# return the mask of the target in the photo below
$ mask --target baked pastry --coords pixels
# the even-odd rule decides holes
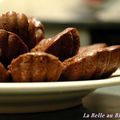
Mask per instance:
[[[93,75],[95,71],[95,69],[97,73],[98,71],[98,73],[102,71],[102,67],[104,66],[104,51],[103,54],[99,59],[100,59],[99,65],[101,62],[100,68],[98,69],[96,70],[97,58],[96,57],[97,54],[99,55],[99,52],[98,53],[95,52],[98,51],[100,51],[105,47],[106,47],[108,46],[104,43],[98,43],[96,44],[90,45],[88,46],[80,47],[78,52],[77,55],[64,61],[63,63],[64,65],[64,69],[61,76],[61,79],[68,80],[66,79],[71,80],[88,79],[92,78]],[[101,51],[100,53],[101,56]],[[70,73],[70,77],[69,75]]]
[[[84,52],[91,51],[95,50],[95,51],[102,48],[107,47],[107,44],[105,43],[98,43],[94,44],[86,46],[80,47],[78,52],[80,53],[78,54],[82,54]]]
[[[8,79],[9,75],[7,71],[3,65],[4,64],[0,63],[0,82],[4,82],[8,81]]]
[[[8,65],[11,61],[11,60],[21,54],[28,52],[28,48],[24,42],[15,34],[2,29],[0,29],[0,60],[4,65]]]
[[[31,48],[37,44],[40,41],[44,38],[44,27],[42,23],[34,18],[32,17],[28,18],[28,23],[29,23],[28,31],[29,31],[29,38],[32,38],[31,42],[34,41],[34,45]],[[31,44],[33,44],[31,43]]]
[[[8,31],[12,32],[18,35],[26,44],[29,48],[30,49],[34,47],[40,40],[44,38],[44,28],[41,22],[36,20],[35,18],[28,18],[25,14],[13,12],[14,11],[10,11],[8,12],[0,15],[0,29],[4,29]]]
[[[103,77],[108,77],[109,76],[118,69],[119,66],[120,68],[120,45],[113,45],[115,46],[111,46],[106,48],[109,52],[110,54],[109,59],[107,63],[106,69],[104,70]]]
[[[52,55],[46,53],[38,52],[40,53],[36,52],[37,53],[32,52],[30,53],[28,53],[21,55],[12,61],[10,65],[8,66],[9,70],[9,71],[12,76],[13,81],[18,82],[35,82],[50,81],[48,82],[53,81],[57,81],[59,78],[61,74],[63,67],[62,63],[60,62],[58,58]]]
[[[39,51],[46,52],[52,54],[56,56],[61,60],[63,61],[64,60],[75,55],[78,51],[80,46],[79,33],[77,30],[78,29],[72,28],[66,28],[65,30],[58,34],[54,37],[46,39],[41,40],[31,51],[34,52],[41,52]]]
[[[94,75],[92,75],[94,72],[96,68],[96,53],[94,52],[90,53],[86,53],[86,55],[84,52],[84,56],[82,53],[82,55],[78,54],[75,56],[71,58],[67,59],[63,62],[64,68],[60,79],[63,80],[67,81],[65,80],[71,81],[76,80],[89,79]]]
[[[79,53],[75,56],[66,60],[63,62],[64,68],[63,73],[62,71],[61,79],[64,80],[76,80],[89,79],[104,78],[109,76],[114,72],[116,71],[119,66],[120,62],[120,45],[116,46],[104,47],[102,47],[94,49],[92,47],[92,50],[90,45],[90,50],[88,46],[87,49],[87,50],[83,52],[77,52]],[[117,58],[115,59],[113,61],[113,58]]]
[[[103,72],[105,67],[106,67],[106,63],[108,60],[106,59],[109,59],[105,56],[109,56],[109,52],[105,49],[103,49],[107,47],[107,44],[105,43],[97,43],[95,44],[83,47],[80,47],[79,52],[78,54],[83,56],[83,55],[87,56],[86,55],[90,56],[88,55],[93,54],[90,59],[92,59],[92,57],[94,58],[94,62],[93,65],[92,63],[93,67],[91,66],[92,69],[88,76],[87,75],[83,78],[86,79],[88,79],[92,77],[93,79],[101,77],[101,76]]]

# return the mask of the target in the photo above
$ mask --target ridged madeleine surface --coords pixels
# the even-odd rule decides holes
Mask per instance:
[[[9,68],[9,72],[11,73],[13,81],[18,82],[34,82],[51,81],[57,81],[59,78],[61,74],[63,67],[62,63],[60,62],[58,58],[52,55],[45,53],[38,53],[30,52],[32,53],[28,53],[21,55],[17,58],[12,61],[8,68]]]

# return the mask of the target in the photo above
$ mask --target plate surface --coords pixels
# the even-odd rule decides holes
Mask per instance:
[[[0,83],[0,113],[20,113],[37,112],[41,112],[57,110],[71,107],[81,104],[81,101],[84,96],[98,88],[109,86],[117,85],[120,84],[120,70],[119,70],[109,78],[105,79],[95,80],[79,81],[67,82],[50,82],[26,83]]]

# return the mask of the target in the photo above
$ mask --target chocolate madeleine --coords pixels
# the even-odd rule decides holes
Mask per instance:
[[[34,52],[41,52],[39,51],[46,52],[52,54],[56,56],[61,60],[63,61],[64,60],[75,55],[78,51],[80,46],[79,33],[77,30],[78,29],[72,28],[66,28],[65,30],[58,34],[54,37],[46,39],[41,40],[31,51]]]
[[[113,45],[115,46],[111,46],[106,48],[109,52],[110,53],[109,62],[108,62],[105,70],[104,71],[103,77],[107,77],[111,75],[111,74],[117,70],[120,64],[120,45]]]
[[[45,53],[41,52],[37,53],[31,52],[32,53],[28,53],[21,55],[12,61],[10,65],[8,66],[9,70],[10,74],[11,73],[13,81],[18,82],[35,82],[50,81],[48,82],[53,81],[57,81],[59,78],[61,74],[63,67],[62,63],[60,62],[58,58],[52,55]]]
[[[63,73],[62,71],[61,79],[64,80],[76,80],[89,79],[104,78],[108,77],[114,72],[118,69],[120,62],[120,46],[118,45],[119,46],[114,46],[106,47],[100,48],[102,47],[95,49],[97,50],[89,48],[88,50],[89,46],[84,52],[77,52],[79,53],[75,56],[66,60],[63,62],[64,68]]]
[[[66,60],[63,62],[64,68],[60,79],[65,80],[81,80],[88,79],[92,78],[93,74],[96,69],[96,61],[97,63],[96,56],[96,52],[91,52],[93,53],[84,53],[84,55],[82,54],[78,54],[75,56]]]
[[[0,29],[0,60],[4,65],[8,65],[11,61],[11,60],[21,54],[28,52],[28,48],[24,42],[19,38],[21,37],[19,37],[15,34],[11,32],[5,31],[7,30]]]
[[[18,35],[26,44],[29,48],[30,49],[34,47],[40,40],[44,38],[44,28],[40,21],[38,21],[34,18],[28,18],[25,14],[13,12],[14,11],[10,11],[8,12],[0,15],[0,29],[4,29],[8,31],[12,32]]]

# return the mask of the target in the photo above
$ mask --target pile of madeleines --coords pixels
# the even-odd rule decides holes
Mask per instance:
[[[94,79],[107,78],[120,67],[120,45],[108,46],[104,43],[95,44],[88,46],[80,47],[80,38],[79,31],[75,28],[67,28],[55,36],[51,38],[45,38],[44,26],[41,22],[32,17],[28,17],[24,14],[20,13],[17,13],[13,11],[8,12],[0,15],[0,82],[7,82],[11,81],[18,82],[34,82],[57,81],[72,81]]]

